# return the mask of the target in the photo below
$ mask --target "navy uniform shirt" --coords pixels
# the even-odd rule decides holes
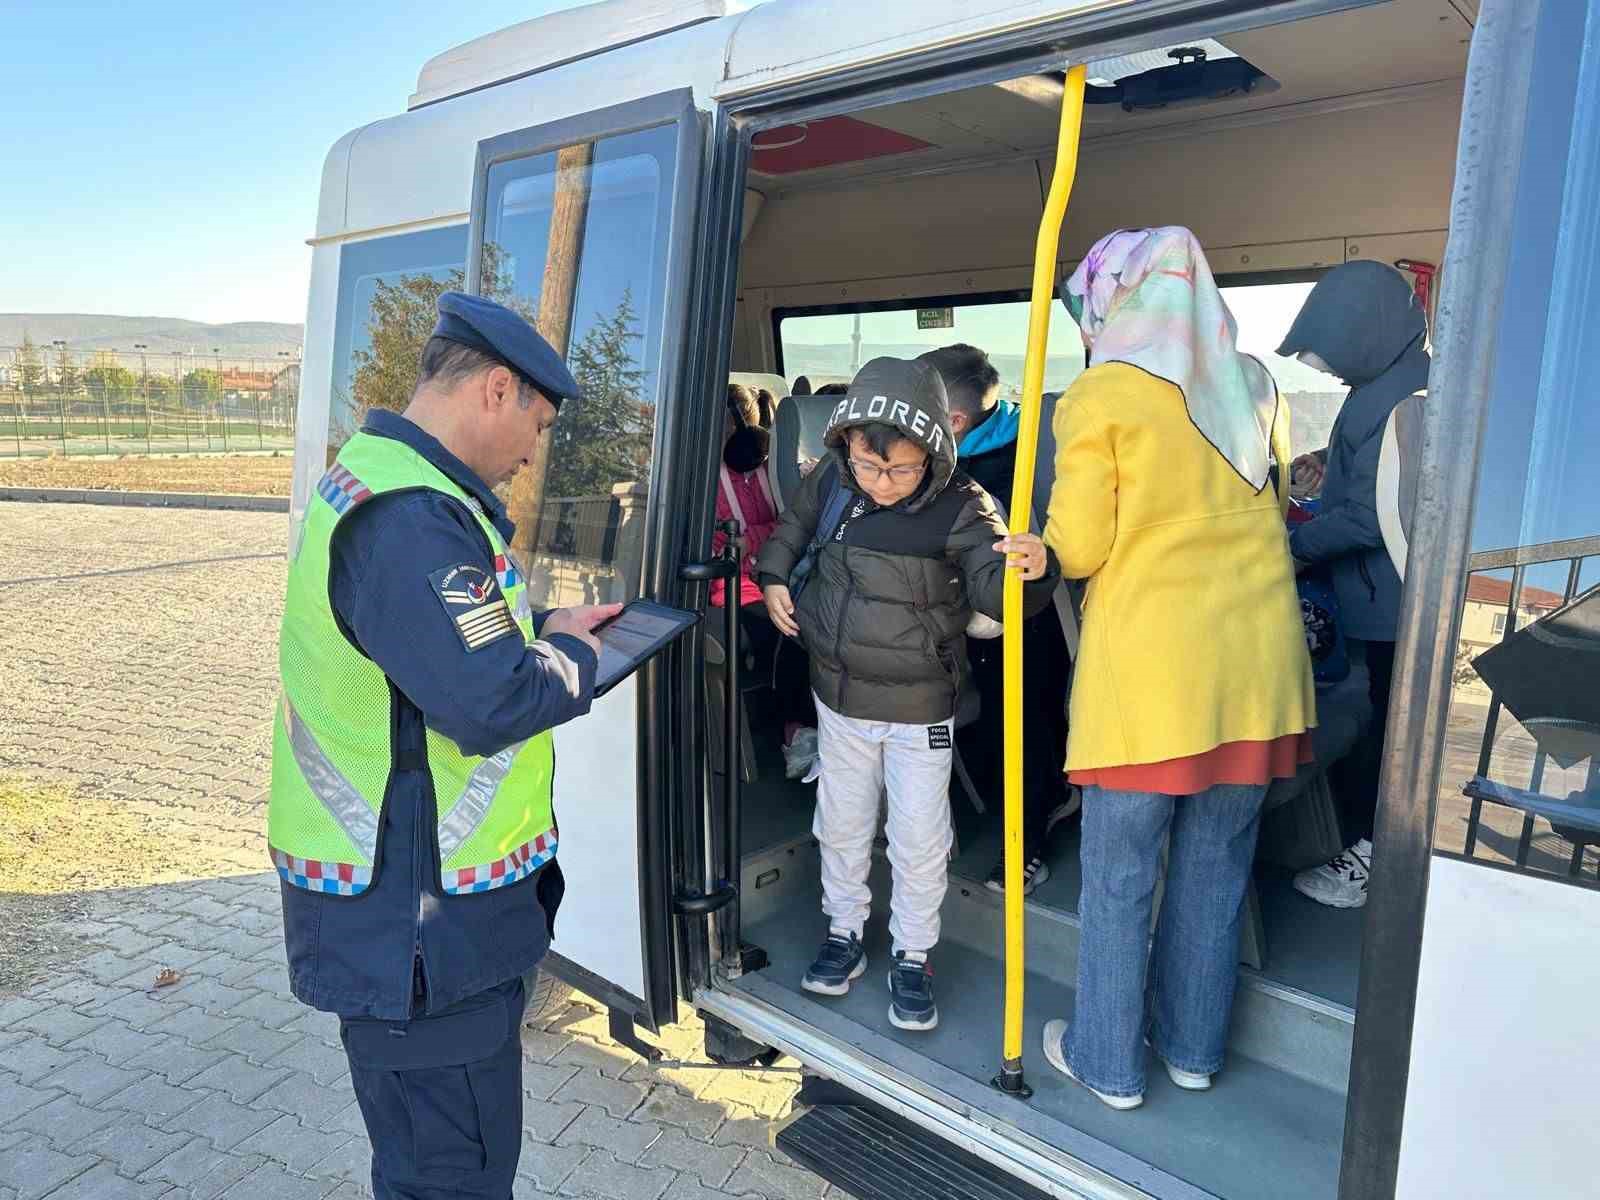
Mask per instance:
[[[292,991],[307,1004],[345,1016],[403,1020],[417,1010],[434,1011],[530,970],[547,951],[562,884],[554,862],[517,884],[475,894],[446,896],[440,889],[434,794],[424,755],[424,726],[454,741],[466,755],[486,756],[589,711],[597,659],[586,643],[562,633],[528,645],[517,630],[468,650],[437,594],[429,576],[462,564],[478,565],[494,578],[494,553],[471,511],[458,500],[430,489],[381,495],[357,507],[338,524],[330,549],[330,601],[344,636],[384,671],[390,683],[392,740],[397,766],[388,779],[373,884],[359,897],[324,895],[281,884]],[[475,473],[420,427],[393,413],[376,410],[366,421],[363,432],[404,442],[462,488],[509,541],[514,528],[493,492]],[[414,1002],[414,982],[420,974],[423,988]]]

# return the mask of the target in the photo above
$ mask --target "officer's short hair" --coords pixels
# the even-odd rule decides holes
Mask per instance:
[[[451,388],[478,371],[506,365],[498,359],[477,349],[441,336],[432,336],[424,345],[419,362],[418,386],[433,384]]]

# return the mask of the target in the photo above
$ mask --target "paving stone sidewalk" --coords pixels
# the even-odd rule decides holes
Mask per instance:
[[[0,1200],[348,1200],[369,1195],[369,1149],[332,1018],[302,1007],[287,994],[275,875],[261,869],[266,755],[284,518],[260,514],[0,504],[0,659],[13,669],[0,698],[0,775],[118,799],[161,821],[194,869],[188,878],[90,894],[66,925],[76,948],[44,977],[0,994]],[[796,1080],[788,1075],[652,1069],[607,1039],[605,1014],[580,1001],[523,1036],[525,1115],[517,1197],[553,1194],[609,1200],[715,1200],[728,1197],[823,1200],[828,1186],[770,1149],[772,1122],[789,1111]],[[699,1057],[699,1030],[691,1018],[659,1039],[673,1058]],[[154,986],[164,968],[181,976],[171,986]]]

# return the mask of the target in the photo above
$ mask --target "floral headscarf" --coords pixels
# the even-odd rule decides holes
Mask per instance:
[[[1279,398],[1273,377],[1259,361],[1236,350],[1237,326],[1217,287],[1197,238],[1184,227],[1115,231],[1096,243],[1065,285],[1063,298],[1089,345],[1091,366],[1113,361],[1129,363],[1179,387],[1192,423],[1243,479],[1259,492],[1269,479],[1271,436]]]

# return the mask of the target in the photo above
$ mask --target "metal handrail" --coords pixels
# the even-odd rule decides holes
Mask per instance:
[[[1584,562],[1589,558],[1600,556],[1600,535],[1474,553],[1469,559],[1469,575],[1491,570],[1512,569],[1512,575],[1506,606],[1506,617],[1501,637],[1502,642],[1516,633],[1527,567],[1566,561],[1569,567],[1562,600],[1564,606],[1578,595]],[[1478,760],[1477,775],[1488,778],[1502,705],[1497,695],[1491,694]],[[1473,794],[1463,854],[1468,858],[1474,856],[1484,798]],[[1534,824],[1534,814],[1525,813],[1516,854],[1516,866],[1525,867],[1530,850]],[[1536,751],[1530,772],[1528,791],[1540,792],[1547,761],[1545,750]]]
[[[1536,565],[1562,560],[1583,559],[1600,555],[1600,535],[1473,553],[1469,560],[1469,573],[1477,573],[1482,571]]]

